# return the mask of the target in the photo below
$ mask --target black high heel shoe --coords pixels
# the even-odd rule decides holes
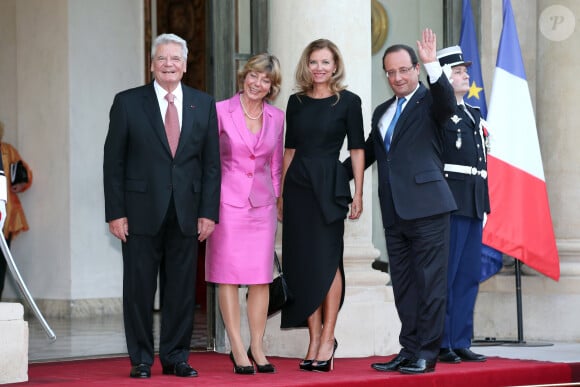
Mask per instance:
[[[255,370],[253,365],[247,366],[238,366],[236,363],[232,352],[230,352],[229,356],[234,366],[234,370],[233,368],[234,373],[238,374],[242,374],[251,375],[255,374]]]
[[[299,364],[299,368],[302,370],[308,371],[312,371],[312,364],[314,361],[315,360],[303,359]]]
[[[333,370],[334,359],[334,355],[336,350],[338,346],[338,343],[336,339],[334,341],[334,348],[331,356],[330,359],[322,361],[320,360],[316,360],[312,363],[311,368],[312,371],[324,372],[328,372],[332,370]]]
[[[258,374],[259,373],[275,373],[276,371],[275,367],[270,363],[267,363],[263,365],[258,364],[255,360],[252,354],[251,349],[250,347],[247,352],[248,357],[250,361],[254,363],[256,366]]]

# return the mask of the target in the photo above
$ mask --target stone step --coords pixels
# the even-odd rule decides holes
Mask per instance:
[[[0,303],[0,384],[24,382],[28,381],[28,342],[29,336],[28,323],[23,319],[24,313],[24,309],[22,305],[18,303]]]

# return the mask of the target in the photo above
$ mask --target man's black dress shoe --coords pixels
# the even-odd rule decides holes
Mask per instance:
[[[151,369],[150,365],[149,365],[142,363],[131,367],[130,376],[130,377],[135,378],[150,378],[151,374]]]
[[[472,352],[469,348],[463,348],[459,349],[453,349],[454,352],[464,361],[478,362],[482,362],[487,361],[486,356]]]
[[[459,363],[461,362],[461,358],[451,349],[447,348],[441,348],[440,351],[438,358],[438,361],[446,363]]]
[[[186,362],[182,361],[184,362],[179,362],[173,365],[163,366],[163,374],[167,374],[172,375],[170,374],[180,377],[193,377],[198,376],[198,372],[194,369]]]
[[[405,366],[401,366],[399,369],[400,372],[404,374],[420,374],[429,372],[433,372],[435,370],[436,360],[417,359],[417,360]]]
[[[371,363],[371,367],[377,371],[386,372],[398,371],[401,366],[405,366],[413,362],[411,360],[399,354],[392,360],[388,362],[384,363]]]

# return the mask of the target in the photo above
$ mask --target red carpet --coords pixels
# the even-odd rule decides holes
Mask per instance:
[[[404,375],[397,373],[381,373],[370,368],[370,363],[379,361],[383,362],[387,359],[383,357],[335,359],[335,370],[329,373],[319,373],[300,371],[298,367],[298,359],[270,357],[279,372],[275,374],[235,375],[232,371],[232,365],[227,355],[208,352],[190,354],[190,364],[200,372],[198,378],[178,378],[174,376],[162,375],[158,358],[152,369],[152,378],[137,380],[128,377],[130,366],[128,357],[29,364],[29,382],[16,384],[13,386],[189,386],[193,385],[214,386],[324,386],[343,387],[363,386],[368,387],[388,385],[392,387],[401,386],[465,387],[508,386],[580,382],[580,363],[573,364],[491,358],[484,363],[438,364],[435,372],[423,375]]]

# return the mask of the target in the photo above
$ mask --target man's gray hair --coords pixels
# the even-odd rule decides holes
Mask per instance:
[[[177,44],[181,46],[182,54],[184,61],[187,61],[188,50],[186,41],[180,37],[174,34],[170,33],[165,33],[167,34],[162,34],[157,37],[154,41],[152,45],[151,52],[151,58],[153,61],[158,46],[166,44],[173,43]]]

